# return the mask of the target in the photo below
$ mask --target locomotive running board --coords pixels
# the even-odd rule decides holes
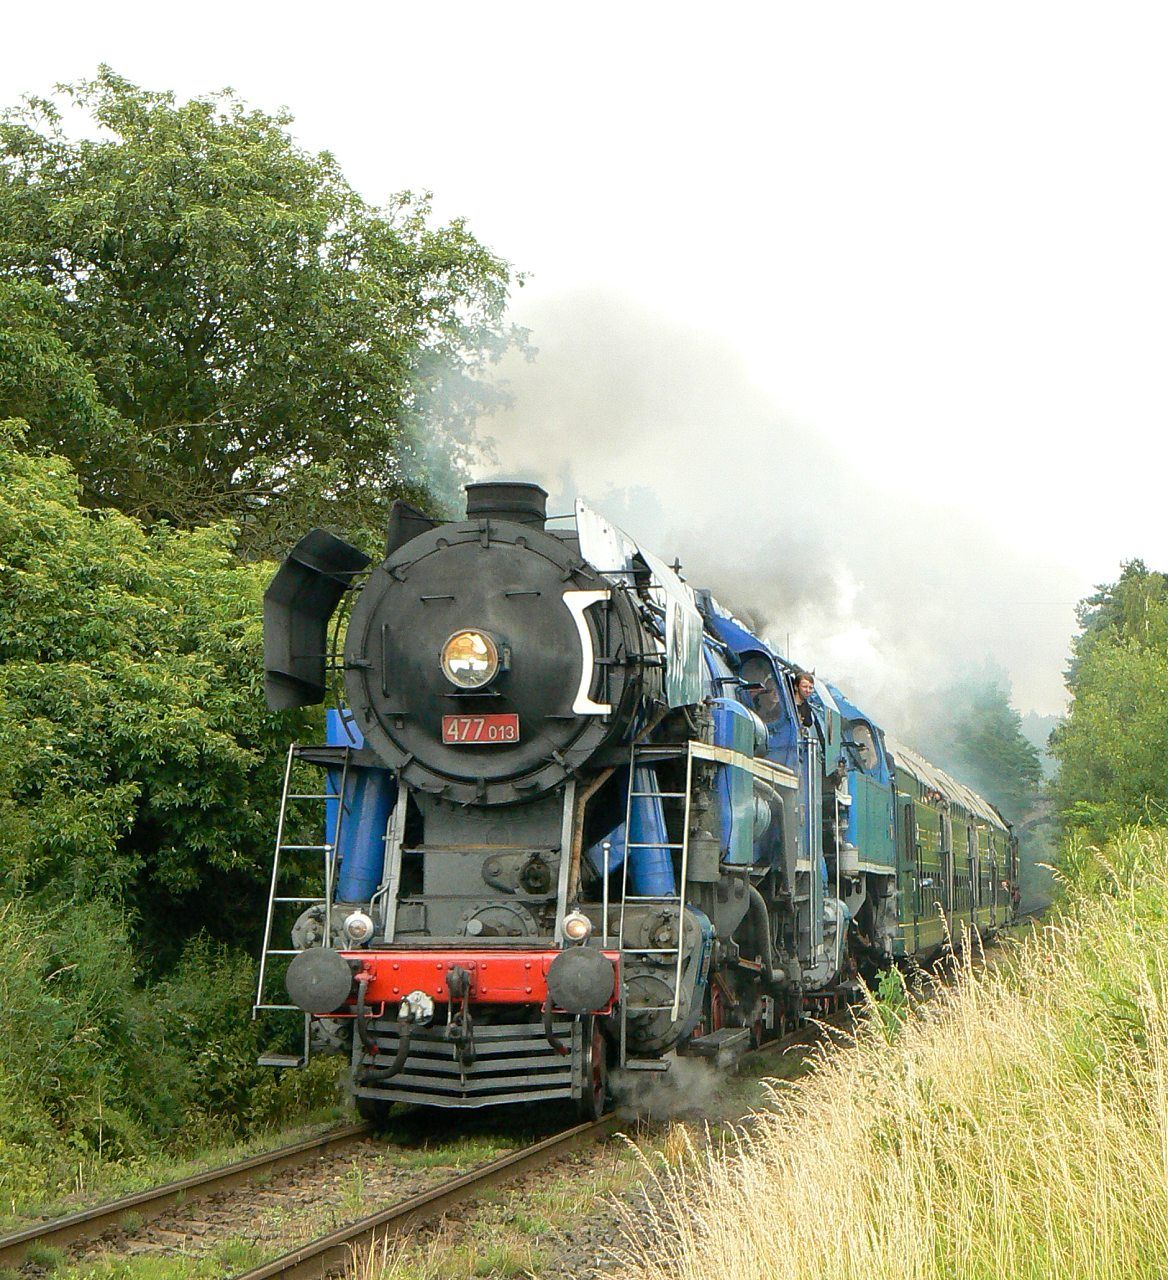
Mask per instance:
[[[724,1027],[711,1033],[691,1040],[679,1047],[679,1052],[689,1056],[698,1056],[713,1060],[720,1067],[728,1067],[737,1061],[750,1047],[750,1028]]]

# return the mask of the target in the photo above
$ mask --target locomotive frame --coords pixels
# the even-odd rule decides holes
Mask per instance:
[[[264,1055],[270,1066],[299,1066],[318,1049],[349,1053],[351,1095],[367,1115],[400,1101],[459,1108],[569,1098],[585,1117],[605,1109],[610,1070],[664,1072],[679,1052],[724,1061],[806,1013],[855,994],[863,970],[936,951],[967,926],[988,933],[1013,917],[1018,849],[1011,827],[988,802],[891,738],[835,687],[820,682],[808,727],[793,702],[794,669],[711,597],[579,502],[573,529],[549,528],[541,488],[520,483],[469,485],[466,520],[440,522],[397,502],[381,564],[319,529],[305,536],[280,568],[265,597],[265,690],[273,708],[321,703],[328,692],[328,633],[341,598],[352,597],[341,666],[348,700],[328,712],[328,742],[289,748],[253,1016],[288,1015],[303,1021],[302,1050]],[[303,808],[316,804],[320,836],[305,835]],[[448,729],[463,720],[497,729],[469,736]]]

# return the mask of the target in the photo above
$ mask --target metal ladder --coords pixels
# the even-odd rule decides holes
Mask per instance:
[[[259,1058],[259,1065],[283,1067],[303,1066],[309,1059],[311,1018],[296,1005],[266,1000],[265,988],[269,975],[270,961],[279,958],[289,959],[300,952],[292,947],[274,947],[272,935],[277,908],[283,904],[303,907],[324,906],[324,937],[326,941],[331,937],[331,916],[340,834],[345,811],[345,797],[351,749],[341,748],[338,792],[328,790],[329,768],[324,769],[325,785],[322,793],[296,792],[291,791],[294,763],[307,754],[321,749],[292,744],[288,751],[282,789],[255,1003],[252,1012],[253,1021],[262,1013],[293,1013],[303,1017],[304,1035],[301,1056],[267,1052]],[[298,801],[336,802],[336,814],[331,840],[321,844],[294,844],[285,842],[284,835],[289,802]],[[283,855],[291,853],[317,853],[322,854],[324,897],[280,895],[278,891]],[[322,814],[322,831],[326,825]]]
[[[688,853],[691,810],[693,758],[688,745],[660,746],[633,742],[630,748],[628,789],[625,820],[625,856],[623,860],[618,938],[621,992],[619,1028],[619,1060],[622,1067],[655,1070],[664,1069],[660,1059],[629,1059],[627,1049],[627,1021],[630,1013],[669,1011],[674,1022],[680,1014],[685,924],[685,889],[688,872]],[[661,848],[680,852],[680,870],[677,893],[671,895],[633,895],[628,892],[630,851],[638,848]],[[631,822],[634,799],[685,800],[681,842],[630,842]],[[673,999],[670,1004],[629,1003],[626,956],[674,956]],[[677,913],[677,945],[672,947],[628,947],[626,936],[626,904],[673,907]],[[637,791],[637,770],[648,761],[676,758],[683,754],[686,758],[686,779],[684,792],[669,792],[656,789]]]

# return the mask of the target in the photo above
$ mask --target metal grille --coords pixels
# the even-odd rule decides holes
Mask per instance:
[[[402,1070],[383,1084],[355,1089],[357,1096],[438,1106],[470,1108],[516,1102],[529,1102],[582,1096],[583,1053],[579,1020],[562,1018],[553,1022],[555,1033],[572,1051],[566,1055],[556,1053],[548,1042],[541,1023],[477,1025],[474,1029],[475,1061],[466,1067],[460,1063],[442,1024],[412,1030],[409,1052]],[[398,1045],[397,1022],[373,1020],[369,1031],[380,1052],[372,1059],[358,1047],[360,1065],[376,1067],[391,1062]]]

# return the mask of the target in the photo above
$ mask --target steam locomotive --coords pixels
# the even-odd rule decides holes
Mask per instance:
[[[325,743],[289,747],[254,1012],[304,1020],[299,1052],[264,1055],[270,1065],[298,1065],[319,1049],[351,1055],[350,1089],[362,1114],[377,1115],[395,1101],[459,1108],[569,1098],[585,1118],[605,1110],[610,1072],[667,1072],[677,1054],[725,1060],[855,991],[863,970],[937,949],[966,924],[988,932],[1011,918],[1019,849],[1010,826],[985,800],[900,745],[834,687],[820,681],[806,711],[795,700],[795,669],[708,594],[581,502],[568,528],[548,521],[544,490],[525,483],[469,484],[465,520],[438,521],[400,501],[393,506],[381,563],[320,529],[302,538],[278,570],[265,596],[265,688],[272,709],[321,704],[340,681]]]

